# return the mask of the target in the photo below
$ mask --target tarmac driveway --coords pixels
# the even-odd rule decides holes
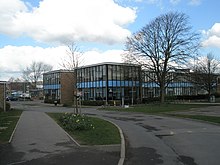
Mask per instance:
[[[118,125],[123,131],[127,140],[126,156],[125,163],[127,165],[154,165],[158,164],[169,165],[220,165],[220,140],[220,129],[219,125],[214,125],[206,123],[184,119],[160,116],[148,115],[138,113],[116,112],[99,111],[90,109],[84,109],[84,113],[87,113],[91,115],[96,115],[110,120]],[[213,112],[211,107],[201,109],[200,113],[202,111],[208,114],[208,112],[213,113],[220,113],[220,106],[214,106],[214,112]]]
[[[115,123],[123,130],[126,140],[126,152],[125,165],[155,165],[159,164],[168,165],[208,165],[206,164],[215,165],[219,165],[220,159],[220,126],[190,120],[167,117],[161,116],[147,115],[139,113],[115,112],[99,111],[94,108],[82,108],[82,113],[107,119]],[[32,103],[22,103],[24,104],[16,103],[18,108],[20,105],[23,109],[40,112],[53,112],[73,112],[73,108],[55,107],[52,105],[47,105],[40,103]],[[72,153],[65,149],[67,159],[62,159],[62,154],[56,154],[56,158],[61,162],[65,160],[66,162],[70,158]],[[83,151],[85,157],[79,157],[83,160],[89,158],[90,155]],[[47,161],[52,160],[46,156],[39,160]],[[67,143],[64,148],[69,147],[74,144]],[[114,154],[111,155],[114,159]],[[90,163],[91,164],[99,164],[97,163]],[[116,162],[111,164],[117,164]]]

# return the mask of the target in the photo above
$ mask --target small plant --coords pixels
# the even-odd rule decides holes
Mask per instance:
[[[94,127],[92,123],[87,116],[79,114],[67,113],[66,113],[62,115],[59,120],[60,120],[60,121],[64,127],[66,129],[70,131],[79,130],[85,130],[94,129]]]

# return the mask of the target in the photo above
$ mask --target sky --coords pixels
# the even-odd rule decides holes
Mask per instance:
[[[94,64],[104,62],[122,62],[122,55],[125,49],[124,45],[126,38],[138,31],[154,19],[162,14],[172,11],[182,12],[189,16],[189,22],[194,31],[201,34],[201,46],[200,55],[205,55],[210,52],[217,58],[220,58],[220,16],[219,12],[220,0],[0,0],[0,80],[8,81],[10,77],[18,78],[22,75],[22,71],[33,62],[42,62],[52,65],[54,69],[61,69],[62,60],[67,56],[67,45],[74,42],[83,54],[83,65]]]

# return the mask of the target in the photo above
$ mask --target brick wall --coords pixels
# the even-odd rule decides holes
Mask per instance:
[[[61,73],[61,100],[60,100],[62,104],[65,103],[72,103],[74,98],[74,73],[72,72],[63,72],[65,73]]]

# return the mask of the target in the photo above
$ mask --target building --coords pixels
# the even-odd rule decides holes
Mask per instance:
[[[84,101],[94,101],[101,100],[103,104],[111,104],[115,102],[120,105],[127,104],[132,104],[144,101],[148,101],[154,98],[156,98],[152,100],[158,100],[160,94],[160,90],[159,85],[157,82],[156,74],[142,69],[141,66],[133,64],[117,63],[107,63],[103,63],[85,66],[76,68],[76,74],[72,71],[68,71],[62,70],[52,71],[44,74],[44,83],[43,81],[44,90],[45,102],[52,102],[57,99],[61,103],[72,102],[75,94]],[[200,95],[205,95],[206,93],[202,93],[203,85],[199,84],[193,81],[193,77],[196,75],[188,69],[178,69],[168,73],[167,78],[170,81],[166,84],[167,86],[165,92],[166,96],[171,96],[178,99],[187,98],[197,98],[193,96]],[[213,84],[218,87],[218,90],[215,87],[213,92],[220,91],[220,85],[219,81]]]
[[[125,102],[134,103],[141,99],[141,67],[137,65],[120,63],[101,63],[95,65],[85,66],[77,69],[77,86],[78,92],[81,96],[82,100],[102,100],[106,102],[107,105],[109,101],[117,100],[121,102]]]
[[[65,70],[54,70],[56,71],[51,71],[43,74],[43,82],[44,98],[45,96],[44,101],[47,103],[54,103],[54,101],[58,101],[59,102],[57,103],[66,104],[73,102],[74,92],[74,73],[73,71]]]

